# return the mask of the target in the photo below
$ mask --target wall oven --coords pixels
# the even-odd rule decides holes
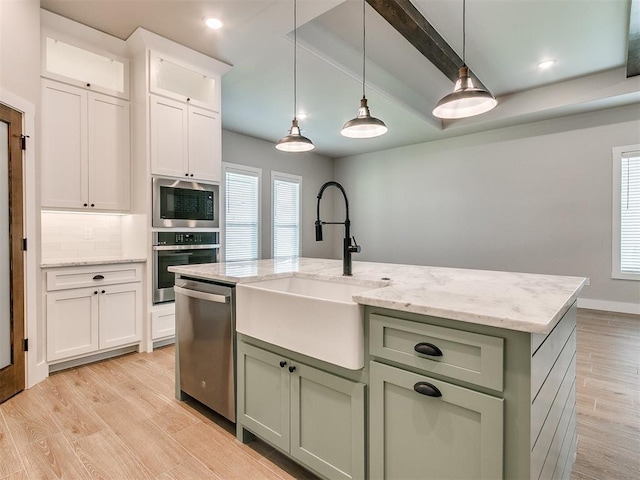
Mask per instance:
[[[219,249],[218,232],[153,232],[153,304],[175,301],[174,287],[175,274],[167,270],[170,266],[189,265],[207,263],[217,263]]]
[[[152,198],[153,210],[152,227],[205,228],[219,228],[219,185],[157,177],[153,177]]]

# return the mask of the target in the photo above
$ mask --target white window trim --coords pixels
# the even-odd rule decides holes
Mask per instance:
[[[616,279],[635,280],[640,281],[640,274],[635,274],[621,271],[621,188],[621,168],[623,156],[628,153],[640,151],[640,144],[612,148],[613,180],[613,194],[612,229],[612,278]]]
[[[226,162],[222,162],[221,200],[220,203],[221,212],[220,216],[221,224],[220,231],[222,242],[220,257],[221,261],[225,261],[226,257],[226,180],[226,172],[228,171],[243,174],[249,173],[254,174],[258,177],[258,259],[262,259],[262,173],[262,169],[243,165]]]
[[[300,203],[299,208],[299,219],[298,217],[299,231],[298,256],[300,256],[302,251],[302,218],[303,186],[303,176],[274,171],[272,171],[271,174],[271,258],[274,258],[275,242],[274,236],[275,234],[275,224],[274,226],[275,218],[275,200],[274,183],[277,178],[285,181],[294,182],[299,185],[299,199]]]

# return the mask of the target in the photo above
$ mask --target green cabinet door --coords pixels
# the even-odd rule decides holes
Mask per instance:
[[[471,390],[376,362],[370,362],[370,476],[371,480],[486,479],[495,480],[503,478],[503,400]],[[433,394],[434,390],[424,386],[425,382],[436,388],[442,396],[430,396],[416,392],[415,388]]]
[[[237,401],[237,426],[239,430],[245,426],[252,432],[258,435],[268,442],[284,451],[289,451],[290,433],[290,376],[288,360],[278,355],[254,347],[243,342],[238,342]],[[240,431],[237,436],[242,436]]]
[[[303,364],[295,363],[296,369],[291,378],[291,456],[328,478],[338,480],[365,479],[365,385],[338,377]]]

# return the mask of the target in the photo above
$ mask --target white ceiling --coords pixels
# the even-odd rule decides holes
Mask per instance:
[[[385,121],[390,132],[376,139],[346,139],[338,134],[343,123],[356,115],[362,90],[362,0],[298,0],[298,110],[310,115],[300,122],[304,134],[314,142],[317,152],[335,158],[579,112],[640,102],[640,75],[626,80],[625,69],[630,0],[467,0],[466,60],[468,65],[501,102],[495,110],[477,117],[443,124],[430,113],[437,101],[452,90],[453,84],[367,4],[366,91],[372,115]],[[42,7],[125,40],[139,25],[234,66],[223,78],[223,128],[274,142],[288,133],[293,113],[293,0],[41,0]],[[462,57],[462,0],[413,0],[414,5],[458,54]],[[224,22],[224,28],[215,32],[203,26],[204,16],[216,16]],[[539,70],[536,65],[547,58],[557,62],[550,70]]]

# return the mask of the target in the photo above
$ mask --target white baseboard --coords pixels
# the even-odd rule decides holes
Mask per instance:
[[[593,299],[579,298],[578,301],[578,308],[582,308],[596,310],[640,315],[640,304],[627,303]]]

